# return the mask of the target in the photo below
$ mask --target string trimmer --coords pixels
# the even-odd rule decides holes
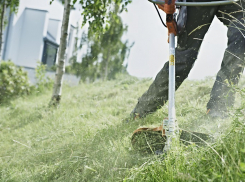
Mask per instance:
[[[222,1],[204,2],[177,2],[174,0],[167,0],[163,1],[157,0],[148,0],[155,4],[164,5],[163,9],[166,14],[166,22],[168,30],[169,54],[169,85],[168,98],[169,102],[168,109],[168,119],[165,119],[160,127],[154,128],[140,128],[134,131],[132,138],[132,144],[134,149],[144,152],[152,152],[161,151],[168,152],[171,148],[171,143],[173,138],[175,138],[176,134],[179,133],[179,137],[185,144],[192,143],[201,144],[210,139],[209,135],[203,133],[191,132],[185,130],[181,130],[177,129],[176,125],[175,102],[175,37],[177,34],[177,26],[175,18],[175,14],[176,6],[215,6],[231,4],[237,1],[231,0]]]

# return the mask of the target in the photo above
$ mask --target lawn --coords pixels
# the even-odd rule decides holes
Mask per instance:
[[[128,123],[126,119],[137,102],[137,98],[141,96],[151,83],[152,79],[139,79],[128,76],[121,76],[117,80],[87,84],[83,83],[77,86],[71,87],[67,85],[64,86],[61,104],[59,108],[49,108],[48,104],[51,97],[51,90],[16,99],[7,104],[0,105],[0,181],[105,181],[214,181],[245,181],[245,133],[244,110],[245,106],[243,85],[245,81],[241,81],[236,107],[230,111],[230,118],[223,120],[210,120],[205,117],[206,105],[214,79],[210,78],[200,81],[194,81],[186,80],[176,94],[176,108],[179,127],[193,131],[200,131],[214,135],[215,140],[208,142],[203,148],[194,145],[184,146],[176,142],[168,156],[142,155],[133,150],[131,144],[132,132],[140,126],[159,126],[163,119],[167,117],[167,105],[143,119]]]

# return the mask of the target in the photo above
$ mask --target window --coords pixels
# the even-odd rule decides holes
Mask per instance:
[[[58,46],[59,48],[58,44],[55,43],[51,41],[46,38],[44,40],[44,47],[43,52],[42,63],[47,65],[47,67],[53,67],[51,66],[55,65],[57,54]]]

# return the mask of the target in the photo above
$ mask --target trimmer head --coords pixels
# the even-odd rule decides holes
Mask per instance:
[[[140,128],[134,131],[134,132],[131,139],[132,145],[134,149],[135,150],[139,151],[142,153],[155,153],[155,151],[163,150],[164,144],[165,146],[166,138],[165,133],[163,133],[162,126],[161,127],[155,128]]]
[[[163,150],[166,140],[165,131],[161,125],[160,127],[154,128],[140,128],[134,131],[131,140],[134,150],[138,151],[141,153],[149,154],[158,152]],[[188,145],[192,143],[194,143],[197,145],[205,145],[205,141],[212,139],[213,138],[209,135],[204,133],[195,132],[191,132],[184,130],[180,130],[180,140],[184,145]]]

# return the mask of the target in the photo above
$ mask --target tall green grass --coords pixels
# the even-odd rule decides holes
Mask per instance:
[[[177,92],[176,105],[178,122],[180,127],[191,130],[207,132],[216,136],[216,142],[202,148],[192,145],[187,147],[176,144],[173,151],[163,158],[152,155],[142,156],[133,150],[130,139],[133,131],[141,126],[157,126],[161,124],[163,118],[167,117],[167,105],[148,117],[127,124],[126,119],[137,102],[137,98],[142,95],[152,81],[147,79],[141,80],[127,76],[123,76],[114,81],[98,82],[91,84],[84,84],[74,87],[65,86],[63,91],[62,102],[59,108],[55,109],[47,107],[51,96],[51,89],[39,95],[32,95],[28,97],[21,97],[8,104],[0,105],[0,181],[124,181],[206,181],[210,180],[225,181],[242,181],[244,177],[244,168],[245,158],[243,109],[245,103],[239,102],[230,119],[213,121],[203,119],[206,110],[205,106],[213,83],[212,78],[202,81],[186,81]]]

